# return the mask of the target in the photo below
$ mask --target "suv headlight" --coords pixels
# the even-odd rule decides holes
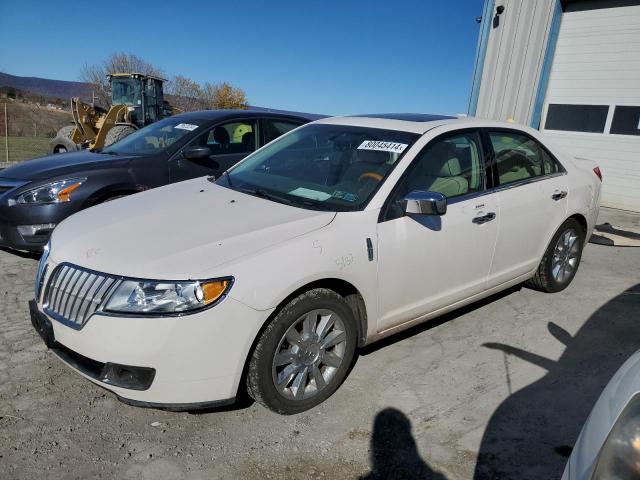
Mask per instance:
[[[27,191],[18,196],[16,200],[18,204],[42,204],[67,202],[71,200],[71,193],[74,191],[88,179],[85,178],[75,178],[71,179],[61,180],[45,184]]]
[[[233,282],[232,277],[227,278],[199,281],[175,282],[124,280],[109,298],[104,308],[106,312],[137,314],[171,314],[190,313],[211,306],[222,299],[227,293]]]
[[[592,478],[594,480],[612,479],[629,480],[640,478],[640,394],[636,394],[629,402],[616,421],[601,449]]]

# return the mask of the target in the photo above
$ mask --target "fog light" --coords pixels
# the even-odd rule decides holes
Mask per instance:
[[[155,369],[146,367],[138,367],[122,365],[111,363],[106,363],[101,373],[99,381],[118,387],[136,390],[147,390],[151,385],[155,376]]]
[[[54,223],[49,223],[45,224],[41,224],[27,225],[18,226],[17,229],[21,236],[26,237],[30,237],[47,234],[51,232],[57,225]]]

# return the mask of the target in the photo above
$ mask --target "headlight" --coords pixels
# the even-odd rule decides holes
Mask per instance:
[[[628,480],[640,478],[640,395],[635,395],[630,401],[620,415],[605,442],[600,452],[592,479],[597,480],[607,479]]]
[[[178,282],[145,281],[124,280],[117,288],[106,303],[104,310],[110,312],[141,314],[176,314],[195,311],[211,305],[220,300],[227,292],[231,286],[232,282],[230,278],[202,281]]]
[[[71,193],[87,180],[84,178],[74,178],[72,179],[62,180],[50,183],[34,188],[23,193],[17,199],[17,203],[24,204],[36,204],[59,203],[71,201]]]

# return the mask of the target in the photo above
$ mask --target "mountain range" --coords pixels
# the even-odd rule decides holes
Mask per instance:
[[[78,96],[87,100],[91,98],[91,87],[89,83],[80,82],[57,80],[35,77],[26,77],[16,76],[0,72],[0,87],[11,87],[23,91],[50,98],[59,98],[67,100],[72,97]]]

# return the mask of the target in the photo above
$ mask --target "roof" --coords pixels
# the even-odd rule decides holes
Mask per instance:
[[[448,119],[455,119],[456,117],[444,115],[432,114],[410,113],[381,113],[377,114],[366,114],[352,115],[356,117],[377,118],[399,120],[417,122],[427,122]]]
[[[269,117],[296,118],[308,121],[313,121],[324,117],[320,115],[296,112],[276,111],[270,111],[247,109],[218,109],[216,110],[203,110],[199,111],[185,112],[174,115],[176,117],[187,119],[193,119],[214,120],[226,118],[254,118]]]
[[[150,78],[164,82],[168,81],[166,79],[153,75],[149,74],[145,74],[136,72],[132,72],[128,73],[115,73],[107,74],[107,78],[114,77],[128,77],[141,78],[139,77]]]
[[[367,114],[354,116],[332,117],[319,120],[318,123],[342,125],[350,125],[391,130],[405,131],[422,134],[433,127],[449,123],[459,121],[458,117],[442,115],[407,113],[401,113],[399,114]]]

